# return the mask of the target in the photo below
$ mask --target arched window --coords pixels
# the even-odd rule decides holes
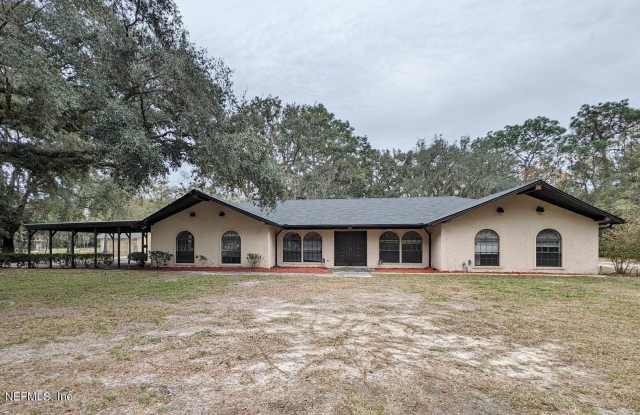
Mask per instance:
[[[388,231],[380,235],[379,246],[379,261],[382,263],[399,263],[400,257],[400,243],[398,236],[394,232]]]
[[[322,238],[318,233],[314,232],[310,232],[304,236],[303,245],[303,258],[304,262],[322,262]]]
[[[301,262],[301,239],[298,234],[293,232],[289,232],[284,236],[283,241],[283,262]]]
[[[536,267],[560,267],[562,262],[561,253],[561,237],[560,233],[552,229],[544,229],[537,234],[536,241]]]
[[[416,231],[411,231],[404,234],[402,238],[402,263],[422,263],[422,238]]]
[[[233,231],[228,231],[223,234],[221,247],[222,259],[222,264],[241,264],[241,237],[237,232]]]
[[[192,234],[187,231],[182,231],[177,235],[176,240],[176,263],[194,263],[194,238]]]
[[[478,232],[475,238],[475,266],[499,266],[499,235],[493,230],[486,229]]]

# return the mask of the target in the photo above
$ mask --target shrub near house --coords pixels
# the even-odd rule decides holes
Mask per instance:
[[[0,253],[0,267],[26,267],[30,264],[36,266],[48,264],[50,261],[57,266],[71,266],[72,262],[72,254],[36,254],[14,253]],[[97,264],[108,266],[112,264],[113,259],[111,254],[97,254],[97,256],[90,254],[75,254],[74,256],[77,265],[88,267],[93,265],[95,259],[97,259]]]
[[[248,253],[247,256],[247,262],[250,268],[255,268],[259,266],[262,261],[262,257],[260,254],[254,253]]]
[[[133,252],[128,256],[129,260],[133,261],[139,266],[144,266],[144,265],[147,260],[147,254],[143,252]]]
[[[157,269],[167,265],[173,256],[173,254],[161,251],[151,251],[149,254],[150,261],[153,267]]]
[[[627,273],[634,261],[640,261],[640,223],[636,222],[631,222],[621,226],[607,230],[603,236],[601,244],[601,255],[611,260],[613,264],[615,272],[621,274]]]

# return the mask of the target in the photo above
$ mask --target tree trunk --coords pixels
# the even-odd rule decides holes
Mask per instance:
[[[13,253],[15,250],[13,237],[13,233],[10,237],[2,237],[1,251],[4,253]]]

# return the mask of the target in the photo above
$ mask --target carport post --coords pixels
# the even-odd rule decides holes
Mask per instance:
[[[146,241],[146,232],[143,231],[141,234],[141,248],[142,252],[148,253],[148,249]]]
[[[32,231],[30,230],[27,231],[28,239],[27,249],[28,251],[28,256],[27,267],[30,268],[32,267],[31,259],[30,254],[31,256],[32,238]]]
[[[48,247],[49,255],[49,268],[52,268],[53,263],[52,254],[52,249],[53,235],[53,231],[51,230],[50,229],[48,233],[49,235]]]
[[[76,231],[72,231],[71,234],[71,267],[74,268],[76,267],[75,258],[75,241]]]
[[[130,264],[131,246],[131,232],[127,232],[129,233],[126,233],[128,240],[128,257],[127,262],[129,266]]]
[[[432,266],[432,249],[431,236],[431,232],[428,232],[427,230],[428,238],[428,267],[431,268]]]
[[[114,235],[115,234],[111,233],[109,234],[112,240],[112,261],[115,260],[115,248]]]
[[[94,239],[93,237],[94,245],[94,268],[97,268],[97,254],[98,236],[97,230],[98,229],[94,228]]]
[[[117,244],[117,266],[119,269],[121,265],[120,261],[121,251],[121,240],[120,242],[121,234],[119,226],[117,229],[117,239],[118,237]]]

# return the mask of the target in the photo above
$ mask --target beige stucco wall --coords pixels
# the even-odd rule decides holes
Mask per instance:
[[[153,225],[151,231],[153,238],[149,250],[159,250],[172,253],[174,256],[170,265],[175,266],[208,266],[237,267],[239,264],[221,264],[221,237],[227,231],[237,231],[241,238],[241,266],[247,266],[246,253],[256,253],[262,256],[261,267],[270,267],[274,265],[274,228],[252,218],[214,202],[202,202],[194,206],[169,217]],[[194,264],[175,264],[176,235],[183,230],[193,233],[195,246],[195,255],[202,255],[207,258],[207,262],[200,262],[196,260]],[[195,217],[190,216],[191,212],[195,212]],[[219,216],[220,212],[224,212],[224,216]]]
[[[442,270],[463,270],[463,263],[471,262],[470,271],[481,271],[491,270],[509,272],[554,272],[577,273],[598,273],[598,223],[588,218],[556,206],[525,195],[519,195],[497,202],[491,203],[441,225],[441,232],[438,238],[434,238],[438,244],[437,251],[442,257],[432,265]],[[562,236],[562,268],[536,267],[536,236],[539,231],[549,228],[556,229]],[[492,229],[500,236],[500,267],[474,267],[474,237],[481,229]],[[545,211],[541,213],[536,212],[536,206],[543,206]],[[500,214],[495,211],[498,206],[502,206],[505,212]]]
[[[431,263],[431,267],[437,269],[443,269],[442,266],[443,261],[442,257],[441,228],[441,225],[437,225],[430,228],[429,231],[431,234],[431,245],[432,243],[431,251],[432,259]]]

